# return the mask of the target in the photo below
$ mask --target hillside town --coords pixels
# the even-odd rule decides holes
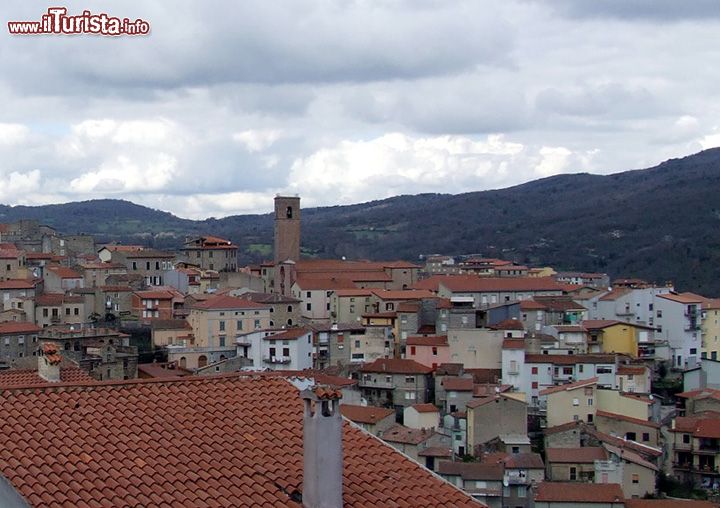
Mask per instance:
[[[302,255],[300,197],[275,197],[274,258],[255,266],[238,265],[238,244],[212,235],[186,239],[181,249],[165,252],[141,245],[97,244],[90,235],[67,235],[32,220],[0,224],[0,474],[0,506],[357,506],[612,507],[643,508],[675,506],[712,507],[720,498],[720,300],[674,288],[672,282],[652,283],[624,274],[568,272],[559,267],[534,267],[479,255],[427,255],[418,260],[318,259]]]

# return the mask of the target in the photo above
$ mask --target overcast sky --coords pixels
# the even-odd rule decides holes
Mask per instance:
[[[111,1],[55,2],[3,0],[0,60],[0,202],[8,204],[44,204],[105,197],[122,198],[191,218],[271,211],[275,193],[298,193],[306,206],[355,203],[402,194],[429,192],[455,193],[505,187],[559,173],[581,172],[608,173],[644,167],[720,144],[720,2],[715,0],[471,1],[428,0],[346,1]],[[38,20],[49,6],[57,6],[149,21],[152,33],[144,37],[50,36],[21,37],[7,34],[7,20]]]

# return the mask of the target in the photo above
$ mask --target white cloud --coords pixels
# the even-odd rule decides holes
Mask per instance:
[[[126,156],[119,156],[114,160],[104,162],[97,170],[84,173],[70,182],[70,187],[72,191],[85,194],[94,193],[111,194],[133,192],[142,192],[162,190],[171,180],[177,168],[177,160],[168,154],[160,153],[155,156],[142,160],[132,159]]]
[[[257,130],[248,130],[236,133],[232,135],[233,140],[242,143],[250,153],[262,151],[268,148],[278,140],[282,134],[282,130],[270,129],[261,129]]]
[[[33,170],[26,173],[22,173],[14,171],[6,175],[0,175],[0,199],[7,200],[11,200],[18,203],[28,203],[28,195],[34,193],[40,185],[41,178],[41,174],[39,170]]]
[[[5,123],[0,123],[0,145],[15,145],[24,141],[27,137],[29,133],[29,130],[27,126],[21,124]]]

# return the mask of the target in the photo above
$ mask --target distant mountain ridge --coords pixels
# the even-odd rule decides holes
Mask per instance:
[[[720,149],[711,149],[684,158],[669,160],[653,168],[606,175],[576,174],[555,176],[504,189],[457,194],[426,194],[401,196],[354,205],[303,209],[303,249],[309,256],[417,260],[420,254],[437,253],[448,254],[479,253],[535,265],[550,265],[563,270],[606,271],[614,277],[633,276],[657,282],[673,281],[678,288],[712,296],[720,295]],[[121,200],[106,199],[36,207],[0,205],[0,222],[10,222],[24,218],[36,219],[67,234],[88,233],[100,240],[142,243],[160,248],[177,248],[186,236],[213,234],[226,237],[241,245],[241,261],[254,262],[271,257],[273,215],[244,215],[193,221]]]

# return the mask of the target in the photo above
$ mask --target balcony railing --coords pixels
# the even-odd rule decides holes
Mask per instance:
[[[388,389],[394,389],[395,387],[392,382],[388,383],[388,382],[381,381],[365,380],[361,379],[359,382],[359,386],[362,388]]]
[[[292,361],[290,357],[282,356],[271,356],[269,357],[263,357],[263,361],[266,363],[273,364],[288,364]]]

